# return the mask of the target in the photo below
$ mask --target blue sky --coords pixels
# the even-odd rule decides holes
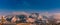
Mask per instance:
[[[8,12],[12,12],[19,11],[32,12],[60,12],[60,0],[0,0],[0,13],[5,12],[3,13]]]

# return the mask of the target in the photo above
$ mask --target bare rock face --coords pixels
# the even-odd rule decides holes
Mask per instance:
[[[35,19],[29,18],[28,17],[27,22],[35,22]]]
[[[54,17],[56,20],[60,20],[60,13],[56,13],[55,12]]]
[[[15,17],[13,17],[11,21],[12,22],[16,22],[17,18]]]

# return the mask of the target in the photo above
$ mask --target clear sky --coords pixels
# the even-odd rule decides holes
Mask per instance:
[[[0,0],[0,13],[4,12],[3,13],[5,12],[6,14],[8,12],[19,11],[32,12],[60,12],[60,0]]]

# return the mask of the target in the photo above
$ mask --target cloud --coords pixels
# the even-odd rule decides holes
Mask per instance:
[[[53,14],[55,19],[60,20],[60,13],[55,13]]]
[[[12,12],[13,15],[25,15],[29,16],[30,14],[26,12]]]
[[[41,14],[40,15],[41,19],[42,17],[43,16],[47,16],[45,17],[52,18],[53,16],[53,19],[60,20],[60,13],[51,13],[45,12]]]
[[[39,13],[39,18],[37,19],[42,18],[43,15],[47,16],[48,18],[52,16],[54,16],[54,19],[60,20],[60,13],[50,13],[47,12],[43,13]],[[13,12],[9,13],[10,12],[6,13],[1,13],[0,16],[5,15],[21,15],[21,14],[29,16],[30,14],[31,13],[23,12]]]

